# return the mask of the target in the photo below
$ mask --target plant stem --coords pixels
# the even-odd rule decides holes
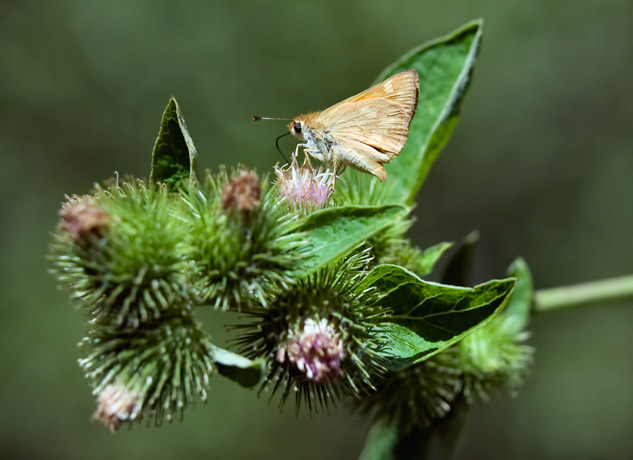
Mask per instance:
[[[620,277],[577,284],[573,285],[539,290],[535,292],[533,312],[538,313],[590,304],[621,300],[633,300],[633,275],[628,275]]]
[[[376,421],[370,431],[365,446],[358,460],[451,460],[455,458],[459,448],[459,442],[469,411],[464,399],[460,396],[454,403],[450,413],[444,419],[436,420],[429,428],[415,427],[406,433],[400,432],[396,422]]]

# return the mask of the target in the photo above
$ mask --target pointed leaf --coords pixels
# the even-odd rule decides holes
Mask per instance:
[[[457,250],[453,255],[446,267],[441,281],[445,284],[458,285],[465,285],[469,284],[470,273],[472,269],[472,261],[475,249],[479,239],[479,231],[473,231],[466,236]]]
[[[372,270],[364,281],[361,289],[374,287],[384,296],[379,302],[382,307],[391,310],[392,314],[389,318],[389,322],[381,325],[383,338],[387,341],[387,352],[396,358],[405,359],[407,363],[418,362],[457,342],[474,330],[486,324],[503,308],[514,288],[516,282],[514,278],[490,281],[471,288],[453,286],[425,281],[403,268],[395,265],[381,265]]]
[[[446,250],[447,250],[452,246],[452,242],[441,242],[424,250],[418,263],[417,272],[420,276],[424,276],[432,272],[433,268],[437,262],[442,256]]]
[[[448,140],[457,122],[461,103],[466,93],[481,40],[483,22],[478,20],[467,24],[449,35],[430,42],[412,50],[383,71],[375,81],[377,83],[403,70],[412,69],[417,70],[420,80],[420,96],[417,110],[410,127],[409,138],[401,152],[386,167],[389,182],[393,182],[385,194],[384,203],[398,202],[412,204],[417,193],[437,156]],[[362,174],[361,180],[368,188],[371,181],[377,179],[355,171],[348,171],[349,176]],[[353,180],[356,178],[343,175],[340,179]]]
[[[307,232],[305,239],[308,243],[307,257],[302,262],[301,269],[310,272],[314,271],[328,263],[345,255],[352,249],[382,229],[406,217],[409,211],[407,207],[399,205],[387,205],[385,206],[343,206],[326,209],[312,213],[302,221],[296,231],[302,231]]]
[[[529,322],[531,309],[533,301],[533,286],[532,277],[528,265],[522,258],[517,258],[510,266],[507,271],[508,275],[517,278],[517,284],[513,294],[503,314],[513,317],[515,321],[514,325],[517,332],[525,329]]]
[[[174,186],[179,182],[191,178],[196,178],[197,170],[196,160],[197,151],[189,134],[183,117],[176,99],[171,97],[162,117],[160,130],[153,149],[150,182],[154,184],[161,182]]]
[[[259,359],[254,361],[233,352],[214,346],[213,353],[216,365],[220,374],[232,380],[246,388],[251,388],[257,386],[262,379],[266,368],[264,361]]]

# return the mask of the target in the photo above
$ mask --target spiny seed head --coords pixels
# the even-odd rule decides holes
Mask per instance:
[[[311,165],[307,156],[304,161],[303,165],[299,167],[296,155],[292,155],[291,165],[284,169],[275,165],[275,173],[277,178],[276,183],[280,196],[284,197],[290,209],[308,211],[325,208],[328,204],[334,188],[334,174],[320,167],[316,172]]]
[[[137,392],[120,383],[108,384],[99,395],[97,408],[93,415],[93,419],[102,421],[112,433],[116,432],[122,423],[133,421],[139,413],[142,407],[141,395]]]
[[[185,191],[184,198],[187,208],[178,216],[189,228],[185,242],[188,247],[189,270],[187,274],[199,303],[209,304],[224,310],[231,308],[242,309],[251,304],[265,305],[277,286],[286,287],[294,281],[293,271],[301,260],[304,244],[300,234],[291,232],[293,222],[296,218],[284,209],[275,190],[264,179],[263,183],[242,188],[257,189],[259,205],[244,213],[237,207],[241,201],[234,198],[236,194],[225,191],[241,189],[235,184],[252,181],[255,173],[230,173],[222,168],[217,175],[208,174],[201,187],[193,187]]]
[[[533,360],[533,348],[524,343],[530,335],[527,331],[517,330],[512,316],[501,314],[487,325],[471,333],[458,344],[458,348],[463,375],[464,396],[469,404],[489,401],[491,394],[500,389],[504,389],[514,395],[523,382],[523,378]]]
[[[72,298],[80,301],[87,309],[93,320],[107,324],[135,327],[144,322],[151,322],[168,310],[186,309],[189,299],[184,272],[187,264],[184,242],[188,230],[182,221],[173,216],[174,208],[182,206],[180,199],[170,194],[166,187],[149,187],[141,181],[107,189],[96,189],[95,198],[72,200],[62,211],[65,224],[53,235],[52,256],[55,272],[60,280],[70,287]],[[103,227],[107,221],[107,238],[91,239],[91,244],[74,244],[68,237],[68,230],[81,237],[89,230],[91,234]]]
[[[61,220],[59,224],[59,229],[68,234],[74,243],[79,244],[88,244],[95,238],[100,238],[105,235],[112,221],[112,217],[100,206],[99,202],[95,197],[87,196],[81,197],[76,195],[71,197],[67,196],[60,212]]]
[[[397,424],[400,431],[406,433],[415,428],[426,428],[449,413],[455,400],[459,397],[462,386],[460,378],[461,374],[457,352],[455,348],[450,348],[419,363],[414,364],[401,370],[385,373],[382,380],[378,382],[376,391],[359,401],[357,407],[362,413],[373,414],[374,418]]]
[[[160,320],[137,329],[125,329],[110,327],[96,327],[79,345],[84,357],[79,362],[99,398],[96,417],[104,421],[110,429],[116,429],[120,424],[148,419],[160,424],[165,417],[169,422],[175,417],[182,417],[185,407],[194,403],[197,395],[205,401],[209,387],[209,380],[214,371],[213,346],[209,337],[192,318],[190,314],[175,316],[164,315]]]
[[[366,174],[356,173],[355,171],[350,174],[344,174],[337,178],[336,183],[336,189],[333,195],[333,199],[337,205],[341,206],[348,205],[372,205],[389,204],[393,202],[394,191],[397,181],[391,180],[384,182],[380,182]]]
[[[337,330],[325,319],[317,321],[309,317],[298,330],[289,330],[287,339],[279,345],[276,354],[276,361],[283,365],[286,361],[293,368],[296,373],[306,380],[320,382],[342,376],[341,361],[346,357],[342,337],[342,332]]]
[[[222,209],[226,212],[232,208],[244,214],[249,212],[260,206],[260,202],[261,188],[257,174],[252,171],[244,170],[237,176],[235,176],[222,186],[222,195],[221,199]]]
[[[368,261],[367,250],[355,254],[348,259],[336,262],[302,279],[273,298],[266,309],[252,310],[247,313],[254,320],[237,327],[245,331],[237,340],[241,352],[251,358],[265,358],[268,362],[270,371],[261,389],[272,387],[271,399],[278,389],[282,389],[281,407],[294,389],[297,410],[303,400],[310,410],[335,403],[341,397],[358,397],[372,388],[374,379],[384,371],[383,343],[377,332],[379,323],[385,318],[387,313],[376,306],[377,295],[375,291],[360,289]]]

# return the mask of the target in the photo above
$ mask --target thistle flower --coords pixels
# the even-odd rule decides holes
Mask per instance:
[[[276,183],[280,196],[284,197],[290,209],[294,210],[311,211],[327,207],[334,188],[334,174],[326,170],[324,170],[322,165],[316,172],[311,165],[307,155],[303,164],[300,168],[297,161],[297,155],[293,154],[290,166],[284,169],[277,165],[274,170],[277,178]]]
[[[268,309],[248,312],[253,321],[235,327],[244,331],[237,341],[240,351],[250,358],[263,358],[267,360],[270,371],[261,388],[273,387],[272,396],[283,386],[280,407],[284,404],[288,396],[294,388],[297,411],[303,399],[309,409],[325,407],[342,397],[357,397],[373,388],[373,380],[384,371],[384,359],[381,353],[383,344],[376,336],[377,326],[387,313],[375,306],[376,296],[374,290],[359,290],[369,259],[367,249],[352,256],[346,260],[335,263],[299,281],[288,289],[279,293],[270,303]]]
[[[52,254],[55,272],[59,280],[69,285],[73,297],[85,305],[93,319],[109,324],[127,327],[138,327],[140,323],[156,320],[163,311],[185,308],[188,300],[184,271],[186,265],[183,244],[187,228],[172,216],[173,208],[182,204],[170,195],[165,187],[150,188],[140,181],[97,191],[94,197],[72,198],[62,207],[62,221],[53,237]]]
[[[214,370],[214,364],[210,339],[188,313],[176,316],[164,317],[157,322],[138,329],[118,329],[110,327],[97,327],[80,344],[80,348],[85,357],[78,362],[94,387],[94,394],[98,395],[98,407],[94,417],[103,421],[110,430],[116,430],[123,422],[132,422],[146,418],[160,424],[165,417],[169,422],[176,416],[181,417],[186,406],[194,402],[196,393],[204,402],[209,388],[209,379]]]
[[[189,269],[187,273],[198,303],[211,305],[225,310],[229,308],[243,309],[254,303],[264,306],[276,286],[285,288],[294,281],[293,271],[301,257],[301,235],[291,233],[290,229],[294,218],[285,211],[275,190],[266,185],[266,179],[261,184],[254,173],[242,170],[229,175],[223,168],[215,178],[209,172],[202,187],[193,187],[186,191],[184,197],[188,209],[181,210],[179,217],[188,227],[187,236],[184,240],[188,248],[187,255]]]

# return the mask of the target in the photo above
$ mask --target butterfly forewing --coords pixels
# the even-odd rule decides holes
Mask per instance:
[[[400,152],[407,139],[410,123],[417,106],[419,88],[417,73],[411,69],[395,75],[390,78],[315,115],[315,125],[326,126],[330,134],[341,143],[348,141],[356,141],[371,147],[379,152],[384,153],[388,156],[387,162]]]
[[[329,128],[329,133],[341,142],[347,139],[361,142],[379,151],[392,154],[390,159],[400,151],[407,139],[410,118],[410,114],[404,111],[402,107],[390,101],[382,99],[368,99],[345,104],[340,109],[341,119]]]
[[[319,160],[329,162],[334,168],[335,175],[348,165],[371,174],[383,181],[388,177],[382,164],[387,163],[399,153],[406,142],[412,118],[418,105],[419,81],[417,72],[413,70],[405,70],[358,94],[342,101],[325,110],[302,115],[295,117],[289,125],[290,132],[302,141],[306,154],[316,156]]]
[[[330,110],[338,105],[365,99],[378,98],[393,100],[407,109],[415,111],[418,102],[419,84],[419,79],[416,71],[410,69],[399,73],[370,88],[356,95],[346,99],[326,110]]]

